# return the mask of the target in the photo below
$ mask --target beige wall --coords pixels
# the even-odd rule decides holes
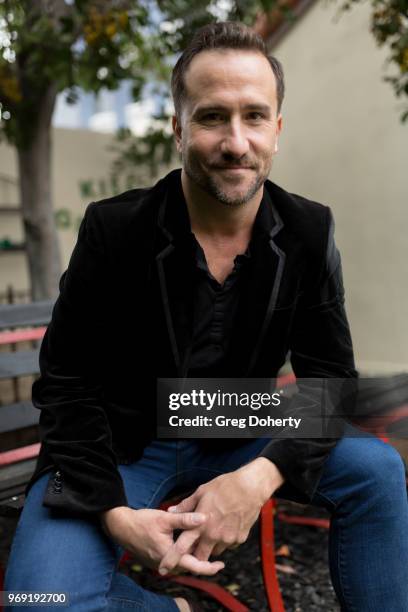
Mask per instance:
[[[76,239],[78,224],[84,213],[86,206],[90,201],[111,196],[116,191],[124,191],[129,187],[123,179],[116,187],[110,178],[112,161],[118,155],[109,150],[114,144],[112,136],[83,130],[74,130],[56,129],[53,133],[53,183],[54,205],[59,221],[60,245],[64,268],[66,267]],[[17,186],[17,171],[14,150],[3,143],[0,147],[0,205],[18,204],[19,198]],[[12,284],[15,288],[24,290],[28,288],[28,282],[25,255],[19,252],[7,253],[2,252],[0,256],[0,293],[4,292],[8,284]],[[23,239],[21,219],[20,215],[0,214],[0,240],[7,236],[18,242]],[[149,185],[150,178],[146,175],[141,181]]]
[[[274,51],[284,64],[287,77],[287,96],[284,106],[284,130],[271,178],[287,189],[331,205],[335,216],[337,243],[342,253],[348,312],[351,323],[358,366],[362,371],[372,373],[408,369],[408,285],[407,281],[408,241],[408,186],[404,171],[408,157],[407,144],[408,125],[403,127],[399,121],[399,106],[388,84],[382,82],[385,52],[377,48],[369,31],[369,8],[364,6],[354,8],[335,23],[336,8],[317,3]],[[57,129],[54,133],[54,188],[56,209],[69,208],[72,219],[71,227],[59,230],[65,266],[76,237],[77,222],[89,201],[105,196],[98,183],[105,181],[105,190],[109,196],[109,167],[114,154],[106,150],[112,141],[108,135]],[[0,256],[0,293],[10,281],[19,289],[27,286],[24,258],[18,253]],[[0,149],[1,172],[15,178],[16,173],[12,151],[3,145]],[[15,237],[20,231],[18,218],[6,218],[3,214],[0,218],[0,238],[8,233]],[[93,194],[81,195],[80,182],[93,181]],[[6,196],[0,190],[2,202]],[[144,185],[151,181],[145,177]]]
[[[271,178],[289,190],[331,205],[335,216],[337,242],[342,254],[348,312],[351,323],[357,359],[360,369],[372,372],[408,370],[408,185],[407,179],[408,145],[408,124],[403,127],[399,121],[401,102],[395,98],[390,86],[383,81],[386,50],[379,50],[369,30],[369,5],[356,7],[336,21],[338,5],[317,2],[272,52],[283,62],[287,78],[287,97],[283,107],[284,125],[279,152]]]
[[[72,247],[77,227],[77,218],[82,216],[87,202],[86,198],[81,197],[80,182],[92,179],[96,182],[106,175],[110,156],[106,149],[110,140],[108,136],[84,132],[65,130],[54,130],[53,166],[53,182],[54,204],[56,210],[69,209],[71,220],[70,227],[60,230],[60,245],[65,265]],[[17,289],[27,289],[28,283],[26,262],[24,253],[2,253],[0,257],[0,292],[4,291],[6,285],[10,283]],[[0,214],[0,237],[9,236],[15,241],[22,239],[21,216],[6,214]],[[0,157],[2,174],[17,179],[16,159],[13,150],[2,143],[0,150]],[[8,204],[18,203],[19,199],[17,186],[12,190],[14,194],[10,202],[10,197],[5,197],[5,182],[0,179],[0,205],[4,202]]]

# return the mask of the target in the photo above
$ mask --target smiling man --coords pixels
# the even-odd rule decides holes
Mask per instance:
[[[272,159],[278,148],[277,144],[282,122],[275,78],[268,59],[250,51],[237,53],[234,49],[205,51],[193,58],[184,75],[186,101],[177,101],[182,104],[172,121],[178,148],[183,158],[182,182],[184,191],[189,190],[187,201],[201,201],[204,193],[209,205],[214,204],[219,208],[219,203],[233,207],[241,207],[245,204],[257,211],[263,191],[263,186],[271,171]],[[276,70],[278,65],[275,59]]]
[[[357,376],[346,315],[339,254],[334,242],[332,215],[328,207],[289,193],[268,180],[282,127],[283,73],[279,62],[268,55],[262,40],[241,23],[216,23],[198,31],[173,70],[172,89],[175,106],[173,129],[183,164],[150,189],[135,190],[88,206],[70,263],[61,280],[59,297],[40,352],[41,376],[33,388],[33,402],[41,411],[41,452],[10,555],[5,589],[18,591],[67,592],[72,611],[115,611],[123,608],[162,611],[199,609],[194,603],[149,592],[118,572],[117,566],[124,549],[131,550],[141,562],[162,572],[186,570],[205,575],[217,574],[225,565],[215,557],[245,541],[265,501],[274,495],[327,508],[331,514],[330,570],[342,611],[399,612],[408,608],[405,574],[408,557],[408,514],[403,463],[395,450],[372,436],[332,438],[263,438],[226,440],[158,439],[156,432],[156,384],[158,378],[275,378],[289,353],[300,391],[285,408],[283,418],[301,421],[314,397],[313,379],[353,379]],[[186,499],[166,512],[154,509],[176,490],[185,492]],[[174,542],[174,530],[182,531]]]

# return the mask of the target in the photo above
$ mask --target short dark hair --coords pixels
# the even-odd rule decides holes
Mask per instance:
[[[208,24],[197,31],[175,65],[172,73],[171,86],[176,116],[180,118],[182,107],[186,97],[186,90],[184,78],[186,70],[195,56],[204,51],[222,49],[234,49],[258,52],[264,56],[270,64],[276,80],[278,113],[281,108],[285,90],[283,69],[281,63],[274,57],[269,55],[264,40],[253,30],[242,23],[226,21]]]

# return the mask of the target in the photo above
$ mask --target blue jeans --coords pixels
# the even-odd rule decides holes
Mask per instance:
[[[327,508],[332,515],[329,554],[332,582],[343,610],[350,612],[408,612],[408,508],[403,463],[398,453],[390,446],[371,436],[357,438],[347,437],[340,440],[327,459],[323,475],[312,503]],[[6,574],[5,590],[52,592],[68,592],[70,600],[69,609],[78,612],[114,612],[125,609],[138,611],[169,612],[178,609],[172,598],[147,591],[116,570],[123,550],[106,537],[96,522],[74,518],[54,517],[48,509],[42,506],[42,498],[49,477],[47,473],[37,481],[29,493],[15,535]],[[136,509],[155,507],[177,486],[189,491],[223,473],[232,471],[257,456],[268,440],[253,439],[232,450],[208,452],[194,440],[153,441],[145,450],[143,457],[134,464],[119,466],[130,506]],[[9,611],[27,609],[22,606]]]

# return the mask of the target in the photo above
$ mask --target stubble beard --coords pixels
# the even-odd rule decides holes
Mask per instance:
[[[268,176],[270,171],[270,167],[263,173],[257,171],[253,180],[245,192],[238,197],[230,195],[222,189],[215,179],[209,174],[203,172],[187,155],[183,157],[183,166],[187,176],[203,190],[225,206],[234,207],[241,206],[249,202],[263,185]]]

